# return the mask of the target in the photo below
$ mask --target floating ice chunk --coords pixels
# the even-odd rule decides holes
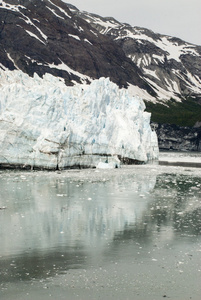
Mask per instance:
[[[101,169],[112,169],[117,168],[117,165],[114,163],[107,163],[99,162],[96,168]]]

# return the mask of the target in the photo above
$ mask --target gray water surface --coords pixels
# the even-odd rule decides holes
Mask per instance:
[[[182,300],[190,299],[201,300],[201,170],[197,170],[174,167],[165,167],[152,165],[126,167],[116,170],[90,170],[51,172],[30,172],[0,171],[0,300],[65,299],[69,300],[80,299],[129,299],[151,300],[168,298]]]

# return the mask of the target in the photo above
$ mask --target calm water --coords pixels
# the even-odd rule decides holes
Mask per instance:
[[[151,165],[127,167],[115,170],[92,170],[49,172],[24,172],[0,171],[0,299],[13,300],[58,299],[63,300],[86,299],[149,300],[168,298],[182,300],[192,299],[201,300],[201,169]]]

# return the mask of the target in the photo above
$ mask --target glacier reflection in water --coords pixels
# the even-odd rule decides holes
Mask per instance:
[[[199,286],[201,271],[200,260],[201,256],[201,177],[199,171],[195,172],[190,169],[163,167],[150,165],[144,166],[127,167],[117,170],[91,170],[52,172],[21,172],[1,171],[0,176],[1,193],[0,198],[0,283],[0,291],[1,299],[48,299],[59,295],[59,299],[66,299],[66,292],[70,299],[133,299],[133,294],[138,299],[159,299],[163,296],[181,297],[180,293],[188,294],[196,299],[201,295]]]

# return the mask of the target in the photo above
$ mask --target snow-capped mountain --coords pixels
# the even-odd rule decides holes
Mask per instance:
[[[67,85],[72,85],[76,82],[89,82],[93,79],[97,79],[104,76],[109,78],[120,86],[134,85],[139,92],[142,88],[145,94],[155,94],[151,87],[141,78],[142,74],[139,68],[127,57],[123,51],[111,38],[101,34],[84,20],[68,8],[66,4],[59,0],[0,0],[0,65],[2,69],[19,69],[31,76],[36,73],[40,76],[49,73],[58,77],[64,78]]]
[[[145,100],[151,101],[175,99],[179,100],[191,97],[201,98],[201,47],[187,43],[179,39],[155,33],[147,29],[132,26],[119,22],[112,18],[105,18],[86,12],[79,11],[76,7],[58,0],[0,0],[0,31],[1,35],[0,44],[0,66],[4,69],[19,69],[33,76],[35,71],[40,77],[47,72],[65,79],[67,85],[79,82],[88,81],[102,77],[108,77],[120,86],[128,87],[133,94],[137,94]]]
[[[70,10],[85,20],[94,28],[103,34],[110,37],[123,50],[127,57],[131,59],[143,73],[142,78],[153,88],[157,95],[155,99],[162,100],[167,100],[171,99],[180,100],[189,97],[201,99],[201,46],[197,46],[183,41],[181,39],[156,33],[150,30],[143,28],[130,26],[129,24],[121,23],[113,18],[105,18],[89,13],[80,11],[75,7],[69,6]],[[147,100],[153,100],[151,97]]]

